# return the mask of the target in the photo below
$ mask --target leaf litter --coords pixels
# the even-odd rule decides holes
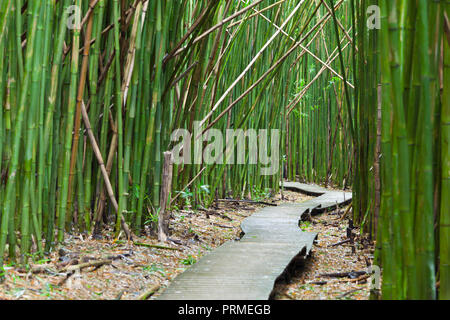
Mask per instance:
[[[370,241],[368,235],[361,235],[359,228],[353,226],[348,216],[344,217],[347,208],[343,208],[330,212],[311,217],[310,221],[305,221],[300,224],[301,231],[318,233],[318,240],[314,243],[310,257],[305,262],[303,267],[299,269],[289,282],[279,286],[275,299],[280,300],[369,300],[371,291],[368,267],[372,264],[374,251],[374,243]],[[349,224],[352,230],[353,245],[347,235]]]

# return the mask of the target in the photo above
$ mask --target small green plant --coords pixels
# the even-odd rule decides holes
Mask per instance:
[[[159,218],[159,214],[160,208],[158,208],[156,212],[157,213],[152,213],[152,211],[149,215],[149,217],[144,223],[145,225],[152,224],[150,225],[156,226],[158,223]]]
[[[253,200],[258,201],[266,200],[266,199],[270,198],[270,189],[268,188],[264,188],[266,189],[262,190],[256,187],[254,187],[253,190]]]
[[[200,237],[200,234],[196,231],[193,229],[192,228],[190,225],[188,231],[189,234],[193,234],[195,236]]]
[[[330,80],[328,85],[327,88],[328,89],[334,84],[341,80],[340,78],[335,76],[336,77],[334,77]]]
[[[41,253],[39,252],[34,252],[30,253],[26,253],[25,256],[30,259],[31,259],[32,262],[36,264],[44,264],[52,260],[47,259],[43,259]],[[31,265],[27,264],[24,266],[28,269],[31,267],[29,266]]]
[[[297,90],[295,91],[299,92],[303,90],[306,84],[306,81],[304,79],[300,79],[300,80],[296,82]]]
[[[165,269],[159,265],[157,264],[153,264],[148,266],[147,266],[143,268],[143,270],[149,273],[154,273],[156,272],[160,274],[165,277],[166,276]]]
[[[300,110],[297,109],[293,109],[293,112],[297,117],[302,118],[308,118],[308,114],[300,111]]]
[[[187,206],[191,206],[192,202],[192,199],[194,195],[188,188],[186,190],[182,191],[180,191],[181,197],[182,198],[185,200],[185,205]]]
[[[209,185],[201,185],[199,189],[198,187],[196,190],[197,199],[199,200],[200,204],[203,204],[203,202],[208,201],[208,198],[211,199],[210,194],[211,194]]]
[[[209,185],[203,185],[201,186],[200,187],[199,192],[201,193],[210,194],[210,192]]]
[[[202,201],[210,195],[210,186],[208,185],[201,185],[201,186],[197,188],[196,187],[194,192],[191,192],[188,188],[182,191],[179,191],[181,198],[184,199],[186,208],[187,207],[191,207],[194,203],[194,197],[201,202]]]
[[[313,289],[313,287],[312,286],[308,284],[303,284],[305,285],[301,285],[297,288],[300,290],[305,290],[312,291]]]
[[[136,184],[135,184],[131,186],[130,186],[132,193],[136,199],[139,199],[140,189],[140,185]]]
[[[48,282],[46,282],[41,294],[43,296],[47,296],[45,297],[51,298],[52,293],[54,288],[52,284]]]
[[[311,225],[312,224],[308,221],[302,221],[300,227],[303,230],[301,231],[306,231]]]
[[[183,265],[192,265],[196,263],[198,261],[195,258],[190,255],[187,255],[189,256],[186,259],[182,259],[181,262]]]
[[[39,259],[41,260],[35,261],[35,264],[45,264],[52,261],[50,260],[52,259]]]

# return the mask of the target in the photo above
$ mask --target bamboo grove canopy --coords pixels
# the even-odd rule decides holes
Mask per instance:
[[[374,264],[381,266],[383,272],[382,297],[386,299],[450,299],[449,240],[450,213],[449,100],[450,46],[449,2],[443,0],[149,0],[3,0],[0,4],[0,218],[0,265],[42,257],[63,241],[66,233],[85,232],[99,237],[106,224],[114,220],[116,236],[140,234],[145,223],[155,220],[161,206],[162,153],[173,148],[171,133],[179,127],[191,131],[198,120],[204,129],[279,129],[281,133],[279,170],[272,176],[260,175],[260,165],[245,157],[246,165],[208,164],[200,163],[174,165],[171,207],[182,206],[188,196],[195,206],[209,206],[217,196],[257,197],[270,191],[275,192],[283,178],[353,189],[353,218],[376,242],[377,247]]]

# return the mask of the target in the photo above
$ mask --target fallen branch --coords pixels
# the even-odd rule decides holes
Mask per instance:
[[[352,290],[340,295],[340,296],[337,297],[337,299],[340,299],[345,297],[358,291],[360,291],[363,289],[355,289],[353,290]]]
[[[20,273],[26,273],[30,272],[33,274],[44,273],[48,272],[49,273],[57,273],[50,268],[54,265],[46,264],[44,265],[40,265],[34,266],[29,270],[27,270],[23,268],[18,269],[17,271]]]
[[[171,250],[180,251],[180,249],[171,247],[164,246],[160,245],[152,244],[148,244],[144,243],[134,242],[134,245],[138,246],[142,246],[147,247],[161,249],[167,250]]]
[[[178,245],[183,245],[183,244],[180,240],[176,239],[168,238],[168,241],[172,242]]]
[[[212,223],[213,225],[218,227],[232,229],[235,227],[223,225],[216,223]]]
[[[243,203],[261,204],[269,206],[278,206],[277,204],[265,202],[263,201],[245,200],[227,199],[217,199],[217,201],[222,202],[226,202]]]
[[[290,300],[296,300],[295,298],[288,293],[286,292],[282,293],[281,295],[289,299]]]
[[[146,300],[159,290],[159,289],[161,285],[159,284],[153,286],[138,297],[138,300]]]
[[[106,264],[111,264],[113,260],[107,259],[106,260],[102,260],[92,261],[76,265],[73,265],[65,268],[61,271],[71,272],[72,271],[81,270],[88,267],[98,267],[102,266]]]
[[[340,282],[356,282],[363,281],[369,278],[370,278],[371,275],[370,274],[366,274],[366,275],[361,276],[357,278],[351,279],[340,280]]]
[[[249,217],[249,215],[239,214],[241,213],[234,213],[235,215],[245,218]]]
[[[354,279],[358,277],[363,275],[367,275],[367,272],[365,271],[350,271],[352,272],[334,273],[323,274],[319,275],[322,277],[337,278],[344,278],[348,277],[349,278]]]
[[[125,254],[111,255],[107,256],[106,259],[111,260],[115,260],[126,259],[126,258],[131,256],[131,253],[123,253]]]
[[[85,268],[90,267],[96,267],[94,270],[106,264],[111,264],[113,260],[106,259],[108,260],[103,260],[93,261],[75,265],[72,265],[63,269],[59,271],[61,272],[65,272],[67,273],[61,275],[65,275],[65,276],[60,282],[59,280],[58,286],[62,286],[70,277],[76,273],[76,271],[80,271]]]
[[[233,219],[226,215],[218,212],[217,211],[213,211],[200,208],[199,207],[199,211],[204,211],[208,219],[210,215],[215,215],[221,217],[221,218],[229,221],[233,221]]]
[[[352,206],[352,203],[350,203],[346,209],[344,213],[340,218],[340,219],[337,220],[339,221],[343,221],[347,215],[349,213]]]
[[[233,219],[224,214],[219,213],[215,212],[211,213],[214,215],[218,215],[219,217],[223,219],[231,222],[232,220],[233,222]]]
[[[336,247],[350,242],[351,240],[352,239],[347,239],[345,240],[335,244],[327,246],[330,248],[333,247]]]

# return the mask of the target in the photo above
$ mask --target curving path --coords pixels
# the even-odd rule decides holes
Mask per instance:
[[[302,232],[299,226],[299,221],[304,213],[314,214],[334,209],[337,205],[341,206],[350,202],[352,194],[324,189],[318,186],[289,182],[285,182],[283,186],[287,189],[315,196],[315,198],[302,203],[288,203],[273,207],[266,207],[244,220],[241,226],[245,234],[240,241],[230,241],[205,256],[196,264],[177,277],[159,298],[163,300],[266,300],[271,297],[274,286],[276,280],[284,276],[295,263],[299,259],[308,257],[317,234]]]

